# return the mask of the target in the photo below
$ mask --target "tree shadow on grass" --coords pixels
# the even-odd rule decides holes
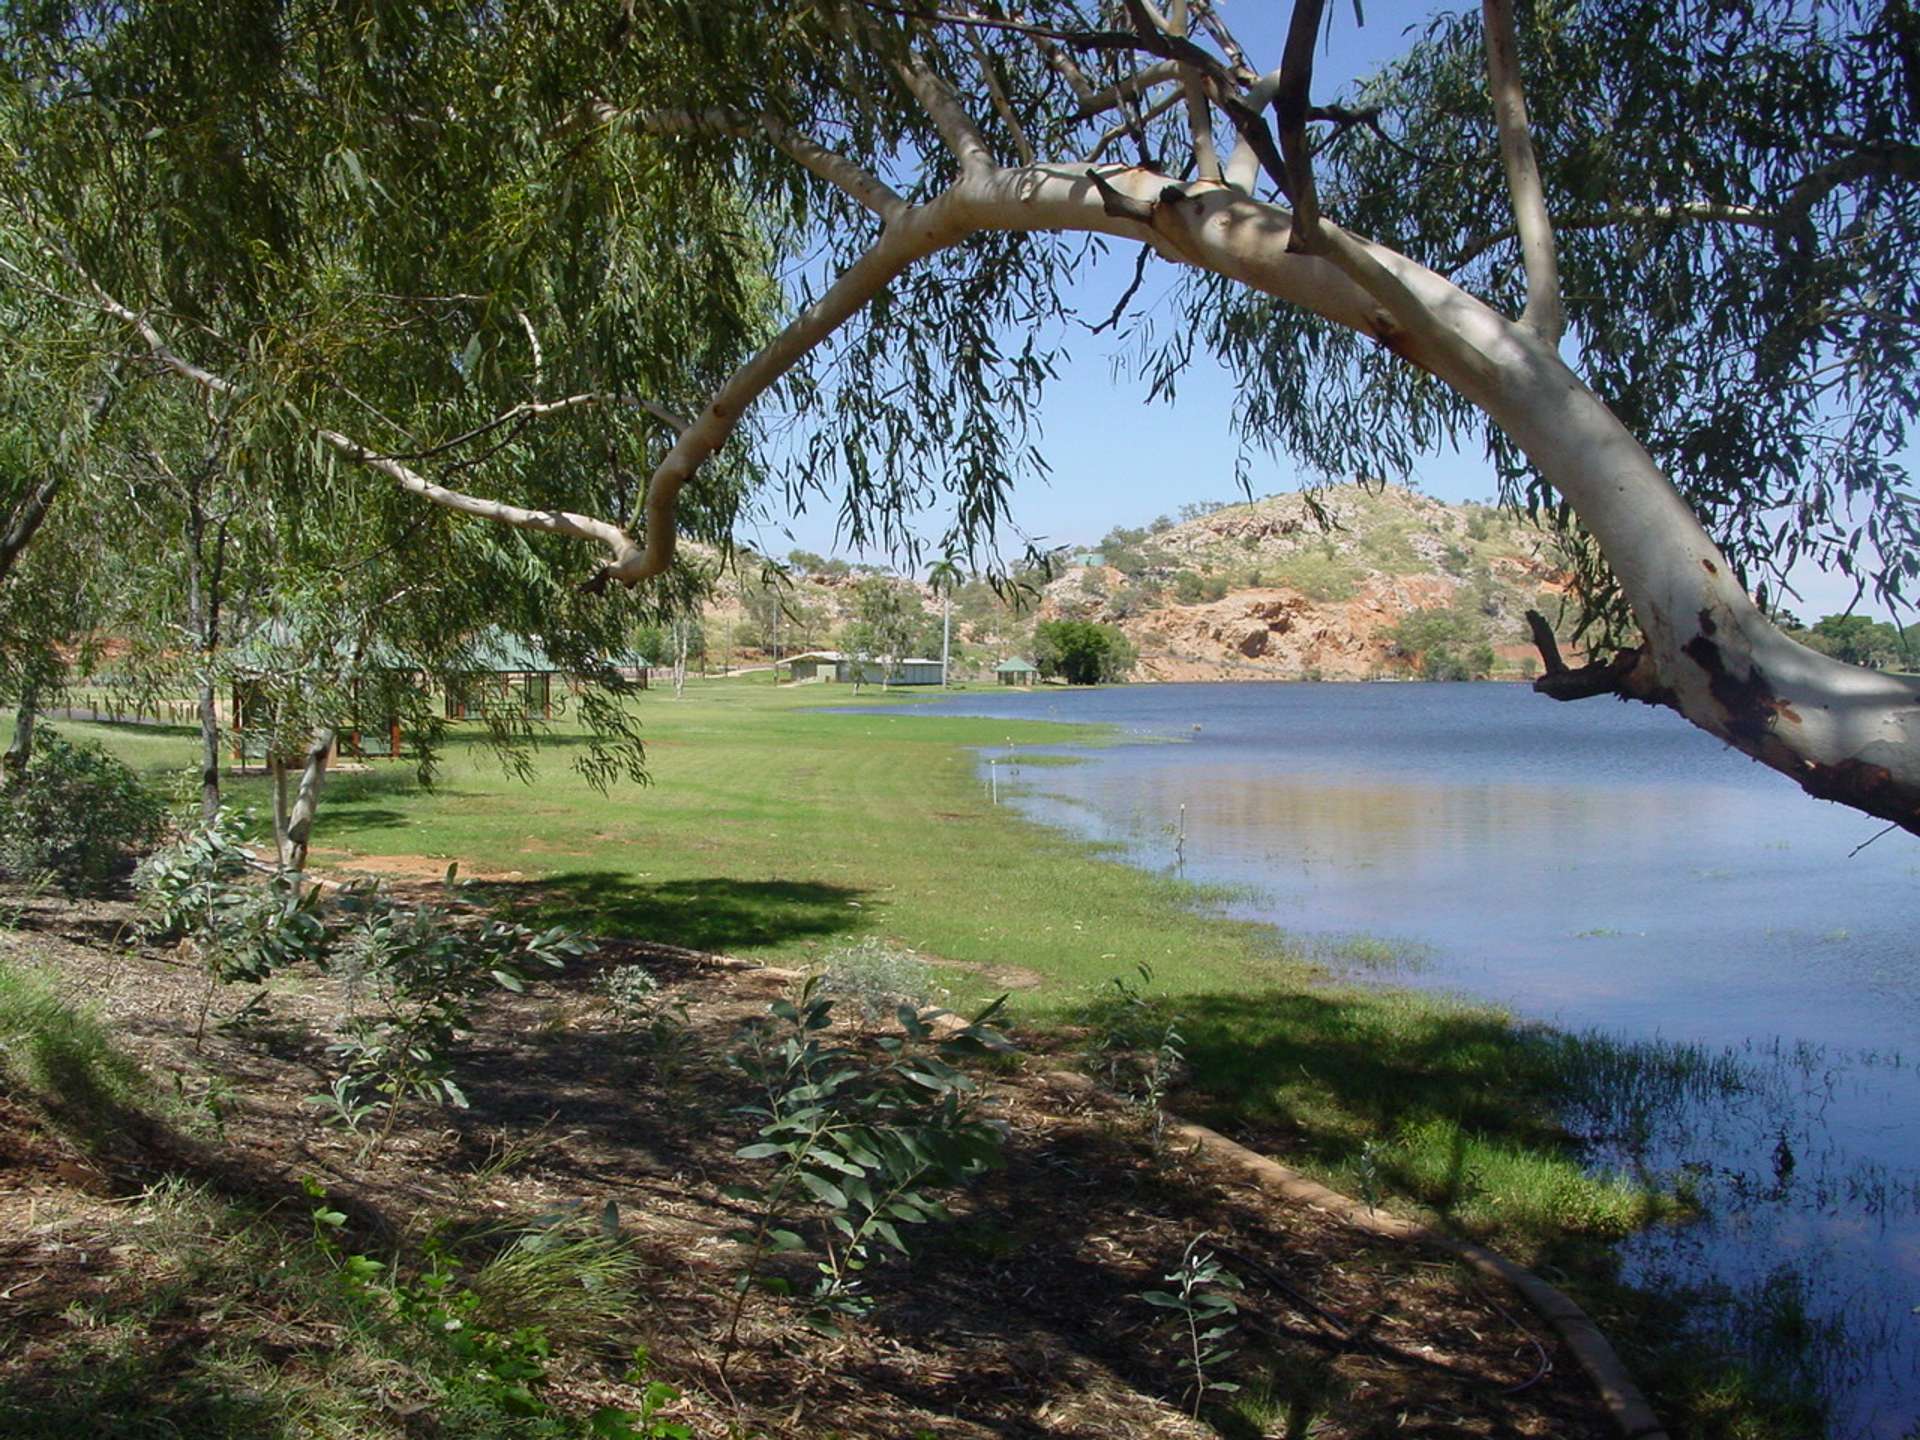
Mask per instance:
[[[197,1364],[208,1336],[205,1331],[185,1325],[171,1340],[117,1353],[79,1345],[25,1383],[0,1385],[0,1419],[14,1440],[64,1440],[83,1435],[110,1435],[120,1440],[173,1440],[183,1436],[260,1440],[298,1434],[286,1409],[252,1387],[201,1370]]]
[[[652,883],[616,873],[575,871],[548,876],[535,881],[477,883],[471,888],[482,900],[503,901],[538,923],[556,925],[606,937],[651,941],[718,953],[771,946],[797,939],[851,935],[865,927],[859,903],[865,890],[811,881],[746,880],[720,876]]]
[[[1549,1046],[1536,1041],[1494,1012],[1378,992],[1332,989],[1181,995],[1150,1000],[1147,1013],[1176,1026],[1188,1076],[1170,1105],[1284,1161],[1330,1175],[1336,1185],[1358,1195],[1377,1186],[1380,1196],[1410,1195],[1448,1222],[1475,1229],[1473,1212],[1492,1190],[1500,1192],[1504,1221],[1543,1245],[1555,1245],[1569,1228],[1594,1234],[1629,1223],[1635,1205],[1622,1195],[1586,1186],[1576,1146],[1555,1113],[1565,1085]],[[1093,1009],[1096,1035],[1116,1025],[1142,1030],[1141,1019],[1113,1000]],[[1643,1218],[1652,1218],[1663,1202],[1649,1195]]]

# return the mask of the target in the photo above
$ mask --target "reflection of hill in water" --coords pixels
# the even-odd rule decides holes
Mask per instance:
[[[1602,845],[1618,864],[1662,859],[1673,843],[1661,830],[1712,814],[1718,793],[1707,787],[1626,792],[1500,783],[1473,786],[1392,781],[1348,773],[1271,775],[1188,763],[1175,768],[1149,767],[1126,780],[1126,805],[1144,819],[1174,815],[1186,804],[1192,855],[1206,848],[1280,858],[1323,858],[1363,867],[1391,865],[1409,876],[1458,868],[1464,848],[1485,852],[1521,849],[1561,865]]]
[[[1906,1436],[1920,1400],[1920,1125],[1920,983],[1908,923],[1920,848],[1897,834],[1848,859],[1879,827],[1861,815],[1816,802],[1670,717],[1620,705],[1552,706],[1512,686],[1143,686],[1041,700],[1053,718],[1109,723],[1180,741],[1081,752],[1082,764],[1020,774],[1022,810],[1079,834],[1118,842],[1136,863],[1163,869],[1175,863],[1172,829],[1185,805],[1185,875],[1241,896],[1233,911],[1308,937],[1310,953],[1337,963],[1359,935],[1423,948],[1422,962],[1394,981],[1479,994],[1572,1029],[1610,1032],[1567,1061],[1569,1083],[1588,1087],[1569,1122],[1596,1138],[1599,1163],[1669,1173],[1686,1166],[1712,1218],[1639,1236],[1625,1256],[1633,1274],[1715,1294],[1696,1313],[1765,1371],[1809,1364],[1839,1405],[1835,1435]],[[1797,1356],[1767,1345],[1794,1327],[1814,1340]],[[1733,1077],[1725,1084],[1683,1084],[1694,1070]],[[1663,1065],[1681,1078],[1662,1090]]]

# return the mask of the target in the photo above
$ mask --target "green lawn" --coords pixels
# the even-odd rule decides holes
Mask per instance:
[[[1708,1417],[1746,1382],[1653,1343],[1676,1316],[1612,1285],[1605,1241],[1673,1211],[1672,1198],[1626,1181],[1588,1176],[1554,1118],[1554,1102],[1583,1072],[1576,1041],[1514,1026],[1500,1012],[1415,993],[1334,982],[1272,929],[1223,917],[1205,890],[1140,870],[990,803],[971,747],[1101,742],[1098,730],[908,714],[921,696],[867,692],[858,701],[892,713],[835,713],[856,699],[841,689],[780,690],[761,677],[690,684],[683,700],[659,690],[639,697],[652,784],[598,793],[568,767],[581,737],[556,724],[529,783],[515,778],[477,741],[456,740],[430,789],[401,761],[331,778],[314,835],[319,864],[378,856],[460,863],[506,904],[601,935],[628,935],[806,967],[872,937],[919,951],[963,1004],[1012,989],[1012,1019],[1029,1044],[1072,1058],[1101,1034],[1128,1027],[1152,1049],[1171,1026],[1188,1071],[1169,1101],[1352,1193],[1419,1209],[1568,1277],[1676,1412],[1700,1417],[1699,1434],[1763,1434],[1742,1419]],[[162,784],[183,775],[195,741],[192,731],[61,725],[76,738],[97,738]],[[1146,1004],[1127,1008],[1110,982],[1151,966]],[[263,780],[233,779],[234,802],[267,810]]]
[[[941,966],[943,981],[963,1004],[1012,988],[1014,1019],[1042,1031],[1085,1018],[1119,978],[1150,966],[1158,1024],[1175,1023],[1192,1075],[1179,1106],[1284,1146],[1293,1160],[1355,1191],[1404,1194],[1470,1228],[1495,1232],[1530,1250],[1565,1236],[1619,1234],[1659,1208],[1657,1198],[1582,1176],[1550,1117],[1555,1048],[1516,1033],[1499,1013],[1427,997],[1331,983],[1271,928],[1221,917],[1197,886],[1140,871],[990,802],[971,747],[1099,742],[1101,733],[1049,724],[910,715],[916,696],[868,691],[859,701],[899,713],[835,713],[855,698],[840,689],[777,689],[760,678],[691,684],[683,700],[659,690],[640,697],[653,784],[598,793],[568,767],[581,739],[557,724],[530,783],[514,778],[480,743],[455,742],[430,789],[402,762],[338,774],[329,782],[313,842],[320,863],[373,855],[459,863],[503,900],[545,919],[603,935],[630,935],[804,967],[868,936],[909,947]],[[186,765],[191,732],[73,725],[152,773]],[[233,798],[266,810],[263,781],[235,780]]]

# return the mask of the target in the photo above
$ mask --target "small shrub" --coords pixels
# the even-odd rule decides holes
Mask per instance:
[[[569,959],[591,953],[592,945],[557,928],[540,933],[494,920],[481,927],[462,926],[447,912],[434,906],[402,904],[377,889],[351,898],[359,913],[335,944],[334,959],[356,997],[364,991],[373,1001],[370,1013],[351,1016],[329,1050],[343,1066],[330,1092],[308,1098],[350,1129],[377,1115],[385,1121],[368,1146],[376,1149],[390,1131],[401,1108],[410,1098],[465,1108],[467,1099],[453,1075],[453,1051],[471,1027],[471,1006],[493,987],[523,994],[531,969],[560,970]]]
[[[1185,1038],[1178,1029],[1183,1017],[1172,1012],[1164,997],[1148,994],[1155,972],[1143,961],[1136,965],[1137,982],[1125,976],[1110,977],[1107,991],[1091,1006],[1088,1018],[1094,1028],[1093,1062],[1108,1087],[1130,1098],[1145,1114],[1153,1147],[1158,1152],[1164,1138],[1165,1100],[1186,1072]]]
[[[932,969],[910,949],[894,945],[876,937],[868,937],[854,945],[836,948],[823,957],[819,988],[822,993],[858,1005],[864,1019],[872,1022],[894,1014],[903,1003],[921,1008],[944,996],[944,991],[936,984]]]
[[[628,964],[606,969],[596,977],[594,988],[604,999],[617,1025],[623,1030],[638,1028],[652,1019],[662,1004],[661,987],[657,978],[642,965]]]
[[[764,1092],[764,1100],[739,1110],[756,1124],[756,1140],[737,1151],[741,1159],[773,1161],[776,1169],[764,1184],[734,1187],[728,1194],[753,1206],[754,1223],[733,1235],[747,1251],[720,1365],[723,1377],[736,1344],[743,1307],[756,1288],[791,1294],[791,1282],[765,1272],[778,1254],[810,1250],[820,1257],[808,1303],[809,1319],[828,1329],[833,1315],[863,1314],[869,1305],[858,1280],[878,1245],[908,1253],[899,1227],[948,1218],[935,1192],[1000,1163],[1002,1132],[980,1116],[977,1087],[949,1062],[959,1056],[1008,1048],[987,1024],[1004,1002],[995,1002],[969,1025],[938,1041],[931,1026],[940,1013],[899,1008],[900,1034],[879,1039],[878,1056],[829,1042],[832,1006],[816,976],[805,982],[795,1000],[777,1000],[734,1063]]]
[[[290,877],[276,874],[263,881],[255,878],[254,862],[243,842],[244,821],[225,808],[211,822],[148,856],[136,872],[136,886],[151,937],[186,939],[201,954],[213,979],[221,983],[261,983],[278,969],[298,961],[323,959],[329,937],[317,911],[321,895],[317,888],[301,895]]]
[[[100,889],[125,868],[130,854],[159,840],[165,819],[165,801],[147,788],[129,768],[96,744],[71,744],[44,727],[36,733],[32,755],[23,776],[0,793],[0,870],[16,880],[48,876],[69,895]]]
[[[1189,1243],[1176,1270],[1163,1277],[1177,1286],[1175,1291],[1147,1291],[1136,1297],[1166,1312],[1168,1324],[1182,1339],[1182,1366],[1188,1371],[1193,1417],[1198,1420],[1208,1395],[1237,1392],[1239,1385],[1216,1378],[1218,1368],[1236,1352],[1222,1347],[1237,1328],[1237,1303],[1230,1292],[1243,1289],[1242,1282],[1210,1253],[1197,1253],[1204,1233]]]

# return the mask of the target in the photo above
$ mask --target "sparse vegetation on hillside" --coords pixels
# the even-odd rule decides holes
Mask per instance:
[[[1362,678],[1423,673],[1421,646],[1402,644],[1393,629],[1405,617],[1428,609],[1458,610],[1471,637],[1460,654],[1473,676],[1531,674],[1524,614],[1531,607],[1556,615],[1566,570],[1550,535],[1512,512],[1484,504],[1449,505],[1398,486],[1346,484],[1308,496],[1289,493],[1246,502],[1197,502],[1143,526],[1116,526],[1086,551],[1061,551],[1063,566],[1055,575],[1027,575],[1005,592],[976,576],[955,587],[953,598],[954,673],[984,675],[1001,658],[1033,651],[1036,624],[1064,620],[1115,626],[1136,650],[1133,678]],[[788,654],[831,637],[844,649],[875,643],[859,626],[862,598],[876,583],[875,569],[796,550],[789,558],[782,641]],[[735,646],[771,647],[774,632],[749,584],[721,584],[715,615],[732,617]],[[902,602],[937,612],[933,592],[916,582],[899,580]],[[938,620],[929,620],[911,637],[913,646],[933,654]],[[1244,593],[1259,592],[1260,614],[1245,610]],[[1194,609],[1225,606],[1223,613],[1193,616]],[[1275,591],[1290,602],[1275,610]]]

